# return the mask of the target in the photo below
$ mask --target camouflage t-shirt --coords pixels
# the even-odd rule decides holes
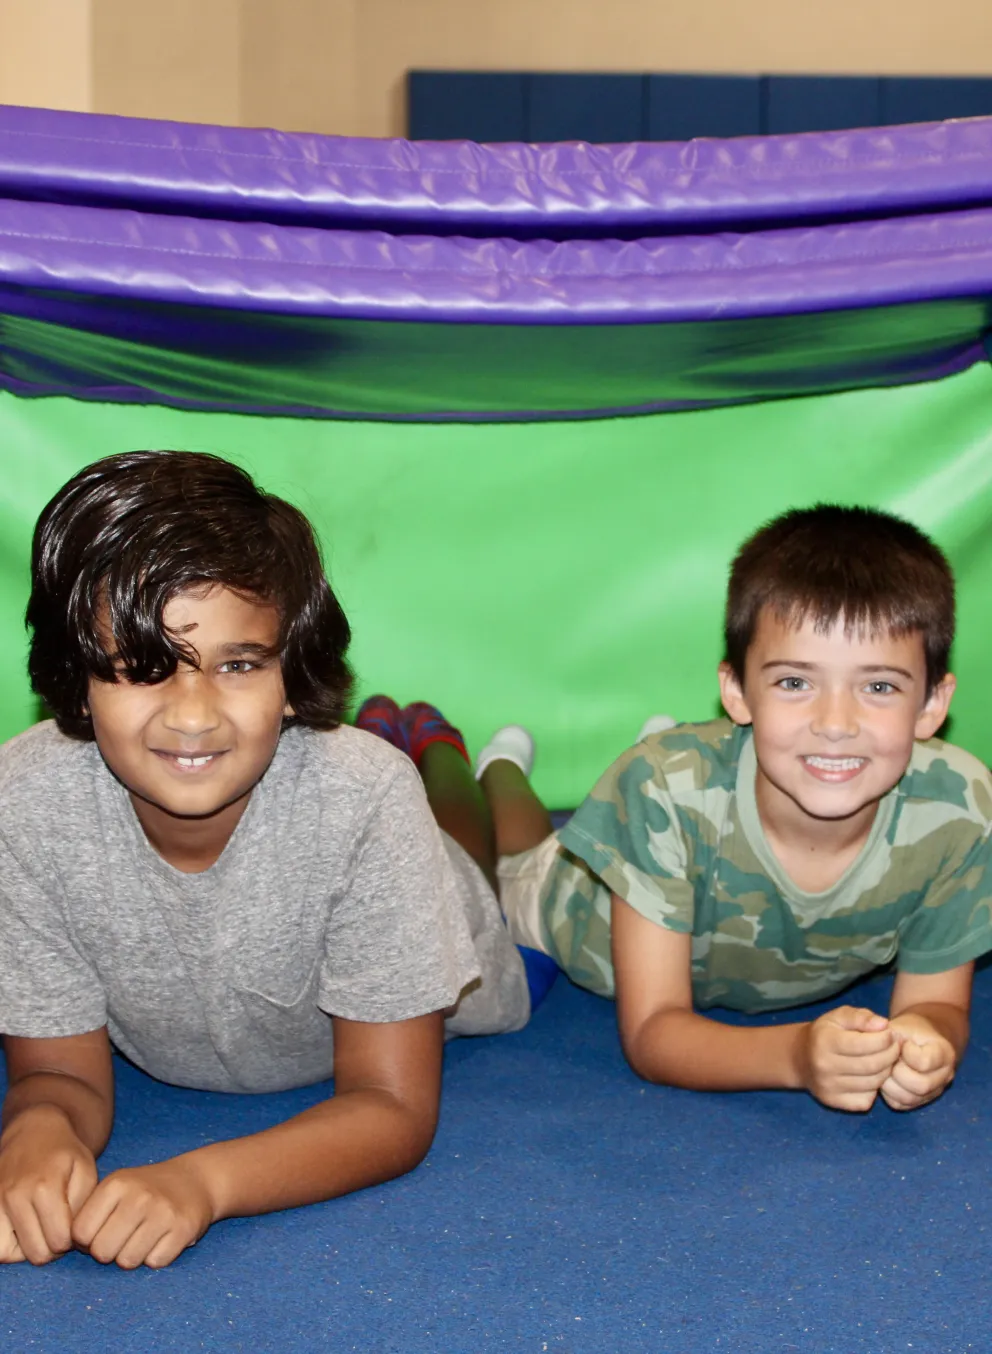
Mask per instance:
[[[811,895],[795,887],[775,858],[761,825],[754,793],[756,762],[750,730],[723,719],[681,726],[647,738],[619,757],[558,836],[561,848],[541,889],[541,925],[546,949],[575,982],[602,995],[613,996],[614,977],[610,954],[610,898],[614,891],[645,917],[674,931],[692,934],[692,983],[695,1004],[747,1011],[770,1010],[825,998],[894,958],[900,970],[917,973],[942,972],[992,950],[992,779],[984,765],[965,751],[936,739],[916,744],[907,773],[880,803],[869,837],[858,857],[831,889]]]

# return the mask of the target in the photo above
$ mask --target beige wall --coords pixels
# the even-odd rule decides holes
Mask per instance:
[[[90,0],[0,0],[0,101],[87,112],[92,106],[92,61]]]
[[[241,124],[279,127],[288,130],[308,130],[358,134],[357,19],[363,0],[242,0],[241,67],[242,71]],[[278,23],[273,24],[273,13],[279,14]]]
[[[992,0],[831,0],[829,6],[807,0],[484,0],[0,0],[0,101],[199,121],[366,135],[401,135],[404,124],[404,74],[411,67],[831,73],[992,74]]]
[[[241,0],[92,0],[94,111],[205,122],[239,124],[241,83],[240,58]]]

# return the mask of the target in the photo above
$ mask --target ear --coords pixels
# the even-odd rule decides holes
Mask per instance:
[[[951,700],[956,688],[956,679],[952,674],[946,674],[930,693],[922,710],[917,718],[914,730],[914,738],[922,740],[929,739],[935,735],[945,721]]]
[[[718,668],[718,675],[722,704],[729,717],[738,725],[746,725],[752,723],[752,717],[745,699],[742,686],[731,666],[727,661],[722,661]]]
[[[285,718],[295,717],[296,712],[293,706],[288,702],[284,705],[283,716]]]

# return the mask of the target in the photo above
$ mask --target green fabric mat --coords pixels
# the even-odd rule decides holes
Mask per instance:
[[[880,505],[915,520],[948,551],[959,580],[959,634],[954,663],[959,680],[950,731],[954,740],[992,761],[992,716],[984,693],[992,647],[987,615],[992,583],[992,370],[981,366],[938,383],[789,399],[714,410],[582,422],[436,425],[313,420],[186,412],[159,407],[0,396],[0,445],[4,475],[0,510],[0,737],[16,734],[38,716],[24,673],[29,546],[33,523],[44,502],[73,471],[99,456],[142,446],[216,451],[238,461],[312,516],[323,541],[330,573],[356,632],[353,655],[363,694],[383,689],[402,701],[420,698],[438,702],[476,748],[497,723],[522,721],[538,736],[537,788],[553,807],[574,805],[652,711],[666,711],[687,720],[716,714],[722,602],[728,562],[742,537],[784,508],[823,500]]]
[[[172,306],[134,299],[35,297],[31,305],[47,307],[54,318],[40,319],[0,313],[0,375],[24,385],[9,387],[23,394],[85,394],[88,398],[118,400],[136,392],[186,408],[256,409],[271,414],[325,413],[348,418],[521,420],[529,416],[570,417],[722,404],[891,384],[950,368],[989,326],[989,306],[986,298],[964,298],[806,314],[663,323],[525,325],[370,321]]]

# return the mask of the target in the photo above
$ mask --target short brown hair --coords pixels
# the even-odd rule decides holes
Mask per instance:
[[[94,738],[86,703],[89,678],[116,681],[115,664],[101,640],[98,611],[107,608],[121,672],[128,681],[153,684],[175,673],[179,661],[199,661],[193,649],[166,630],[162,616],[169,601],[181,592],[213,583],[276,606],[280,619],[278,647],[287,699],[298,722],[322,730],[338,726],[350,701],[352,678],[345,656],[350,637],[349,624],[326,579],[313,529],[305,516],[288,502],[262,491],[244,470],[213,454],[176,451],[137,451],[107,457],[88,466],[64,485],[44,509],[35,528],[32,556],[32,589],[25,620],[32,632],[28,668],[34,691],[45,701],[63,733],[82,739]]]
[[[847,631],[887,632],[899,636],[919,631],[924,644],[928,694],[946,674],[955,625],[954,579],[947,558],[921,530],[897,516],[871,508],[818,504],[811,508],[793,510],[765,524],[741,546],[731,566],[725,618],[725,657],[738,680],[743,683],[745,660],[763,608],[770,607],[783,622],[798,625],[811,618],[818,631],[827,631],[843,616]]]

